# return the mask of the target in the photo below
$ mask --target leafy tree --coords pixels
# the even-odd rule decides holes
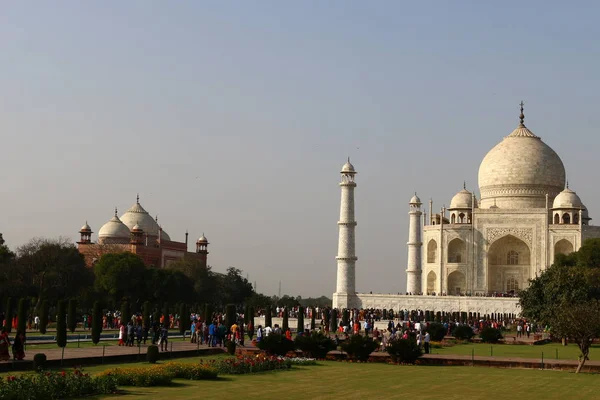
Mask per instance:
[[[58,347],[64,348],[67,343],[67,338],[66,315],[66,304],[64,300],[60,300],[58,303],[57,312],[57,320],[56,324],[57,334],[57,343]]]
[[[110,254],[105,254],[99,259],[94,268],[94,272],[96,278],[94,286],[99,292],[106,293],[111,299],[117,303],[126,297],[134,300],[147,298],[148,292],[146,288],[146,282],[147,272],[143,260],[138,256],[127,251],[126,253]]]
[[[33,308],[38,309],[43,298],[53,301],[71,296],[77,296],[92,285],[94,277],[92,271],[86,267],[83,256],[72,243],[69,239],[61,238],[55,240],[36,238],[17,249],[17,259],[15,263],[18,270],[13,285],[20,286],[30,294],[38,298],[38,304]]]
[[[300,306],[298,309],[297,324],[297,332],[300,333],[304,331],[304,307]]]
[[[77,323],[76,317],[76,313],[77,301],[74,299],[70,299],[68,303],[68,316],[67,318],[68,328],[71,333],[75,332]]]
[[[212,273],[210,266],[207,266],[199,260],[188,258],[184,258],[168,264],[168,270],[176,271],[181,273],[189,279],[193,291],[196,295],[194,300],[202,302],[208,302],[216,296],[217,292],[216,278],[214,273]]]
[[[47,329],[48,324],[49,310],[49,305],[48,300],[43,300],[41,304],[40,313],[39,318],[40,316],[40,324],[39,329],[42,334],[45,334]]]
[[[581,353],[576,373],[580,372],[589,356],[589,351],[594,339],[600,337],[600,301],[596,299],[592,299],[588,301],[574,304],[562,304],[557,311],[561,318],[557,318],[552,326],[552,332],[563,337],[568,337],[576,343]]]
[[[18,306],[18,310],[17,319],[18,323],[17,328],[17,332],[21,332],[24,333],[26,332],[27,320],[27,299],[23,298],[22,297],[19,301]]]
[[[92,322],[92,342],[96,345],[99,343],[102,330],[102,309],[100,304],[97,300],[93,305]]]
[[[248,323],[252,322],[253,326],[254,324],[255,311],[253,306],[250,306],[249,309]]]

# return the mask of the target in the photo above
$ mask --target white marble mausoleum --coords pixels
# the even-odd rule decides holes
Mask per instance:
[[[514,130],[487,153],[480,165],[478,175],[480,199],[465,186],[451,199],[449,207],[434,211],[432,199],[426,212],[421,208],[422,204],[416,193],[409,202],[409,229],[407,275],[407,287],[404,295],[362,294],[355,291],[355,267],[357,259],[355,252],[354,231],[357,224],[354,217],[355,168],[348,162],[342,167],[342,195],[339,232],[337,287],[332,306],[339,308],[376,308],[442,311],[450,312],[519,313],[518,299],[514,296],[519,290],[528,287],[528,281],[551,265],[557,254],[566,254],[578,250],[586,238],[600,237],[600,227],[591,225],[588,210],[576,192],[569,188],[563,163],[557,153],[525,126],[522,103],[520,121]]]

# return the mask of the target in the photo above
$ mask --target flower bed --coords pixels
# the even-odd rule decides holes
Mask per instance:
[[[305,366],[312,365],[316,365],[317,363],[316,359],[314,358],[297,357],[288,358],[292,366],[293,365]]]
[[[236,357],[222,360],[213,360],[207,365],[215,369],[220,373],[229,374],[245,374],[266,371],[289,369],[293,363],[288,358],[269,356],[260,354],[255,356],[248,356],[240,355]]]
[[[150,386],[166,386],[171,384],[172,380],[176,378],[194,380],[200,380],[213,379],[217,378],[218,371],[210,365],[180,363],[171,362],[166,364],[154,365],[142,368],[119,368],[111,369],[103,372],[98,376],[111,376],[115,378],[118,385],[127,386],[149,387]]]
[[[61,399],[93,395],[114,393],[117,389],[117,380],[110,376],[91,377],[88,373],[82,373],[79,369],[72,372],[48,372],[22,375],[18,377],[13,376],[9,376],[4,379],[0,379],[0,399],[7,400],[16,400]]]

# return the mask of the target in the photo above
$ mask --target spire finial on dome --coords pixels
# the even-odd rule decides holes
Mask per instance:
[[[139,193],[137,193],[136,199],[136,203],[139,204]]]
[[[155,220],[158,224],[158,215],[156,215]]]
[[[463,181],[463,189],[466,190],[466,181]]]
[[[520,117],[519,115],[520,121],[520,125],[524,126],[524,118],[525,120],[524,111],[524,103],[522,100],[520,103]]]
[[[566,188],[569,189],[569,182],[570,181],[566,180]]]
[[[118,215],[118,211],[116,206],[115,208],[115,217],[119,216]]]

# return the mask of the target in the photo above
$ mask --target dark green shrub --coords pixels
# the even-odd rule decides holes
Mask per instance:
[[[467,325],[457,325],[453,331],[453,335],[456,339],[463,340],[471,340],[474,335],[474,333],[471,327]]]
[[[369,337],[361,336],[363,335],[352,335],[349,340],[345,341],[341,346],[343,351],[345,351],[350,359],[361,361],[367,361],[370,355],[379,345]]]
[[[27,323],[27,301],[24,297],[19,300],[18,306],[17,321],[17,332],[21,332],[25,335]]]
[[[389,341],[386,347],[386,350],[394,363],[414,364],[417,359],[422,355],[422,349],[417,345],[416,340],[412,339],[396,339]]]
[[[236,348],[236,344],[235,341],[231,340],[227,340],[225,344],[226,346],[227,352],[231,355],[235,355]]]
[[[442,341],[444,337],[446,334],[446,328],[442,324],[434,322],[435,323],[430,323],[429,327],[427,328],[427,332],[429,332],[431,340],[434,341],[438,341],[436,342]]]
[[[56,333],[57,343],[58,347],[64,348],[67,343],[67,338],[66,315],[66,304],[64,300],[59,300],[57,310],[57,320],[56,325],[57,335]]]
[[[39,314],[40,320],[40,324],[39,329],[42,334],[45,334],[47,329],[49,313],[49,304],[47,300],[43,300],[41,305],[40,316]]]
[[[298,310],[297,323],[297,332],[299,333],[304,331],[304,307],[300,306]]]
[[[38,353],[34,355],[33,360],[33,365],[34,371],[40,371],[44,369],[46,364],[47,358],[45,354],[43,353]]]
[[[236,308],[234,304],[229,304],[226,306],[225,325],[225,326],[228,332],[230,331],[232,325],[236,323]]]
[[[146,358],[149,363],[155,364],[159,358],[159,350],[157,345],[149,345],[147,351],[147,353]]]
[[[480,337],[484,343],[497,343],[500,339],[504,338],[503,337],[501,333],[500,330],[490,327],[485,327],[480,333]]]
[[[12,326],[13,310],[14,306],[13,304],[13,300],[10,296],[7,300],[7,302],[5,312],[5,323],[4,328],[6,332],[11,333]]]
[[[75,332],[76,328],[77,321],[76,320],[76,309],[77,303],[75,299],[70,299],[68,303],[67,322],[69,331],[72,333]]]
[[[249,309],[249,313],[248,322],[252,322],[252,325],[254,325],[254,322],[255,310],[253,306],[250,306]]]
[[[316,326],[316,314],[315,309],[313,306],[311,309],[311,319],[310,328],[311,330],[315,330]]]
[[[301,350],[305,356],[320,359],[324,359],[329,351],[335,350],[336,346],[334,341],[329,337],[320,332],[312,332],[309,334],[304,334],[296,337],[294,342],[295,348]]]
[[[272,327],[272,315],[271,306],[269,305],[268,304],[265,308],[265,327],[267,326]]]
[[[283,312],[282,331],[285,333],[289,328],[289,316],[287,307],[285,307]]]
[[[257,343],[257,347],[261,350],[265,352],[270,355],[276,355],[285,356],[288,352],[293,351],[295,346],[293,341],[287,339],[284,335],[272,333],[267,336],[263,336],[262,340]]]
[[[103,316],[102,313],[102,309],[99,302],[97,301],[93,304],[92,321],[91,325],[92,329],[92,341],[94,344],[98,344],[102,330],[102,320]]]

